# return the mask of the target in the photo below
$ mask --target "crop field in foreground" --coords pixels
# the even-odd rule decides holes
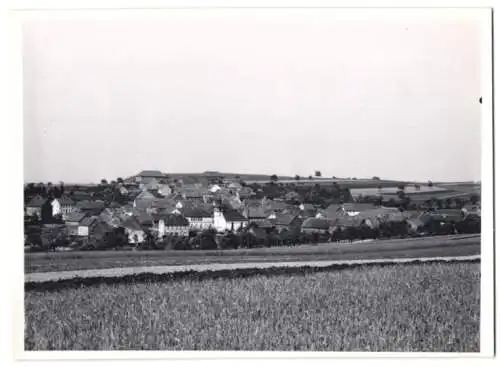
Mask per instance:
[[[434,263],[413,265],[368,266],[329,272],[297,275],[259,276],[247,278],[213,279],[200,281],[186,280],[168,282],[103,285],[53,291],[31,291],[25,293],[25,350],[32,350],[231,350],[394,351],[479,352],[480,263]]]

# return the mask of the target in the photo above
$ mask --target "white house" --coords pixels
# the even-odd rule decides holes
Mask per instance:
[[[193,207],[195,208],[185,208],[182,212],[183,216],[189,221],[189,225],[191,229],[198,230],[202,230],[209,229],[214,227],[214,220],[213,213],[202,208]]]
[[[177,214],[162,214],[158,215],[153,216],[155,222],[154,227],[157,230],[158,238],[161,238],[166,235],[189,236],[189,226],[189,222],[184,216]]]
[[[248,225],[248,220],[244,216],[234,209],[223,208],[214,207],[214,228],[219,232],[230,231],[234,231],[243,228]]]
[[[124,221],[122,225],[128,238],[128,242],[132,244],[136,244],[144,242],[145,238],[145,231],[144,231],[135,217],[131,216]]]
[[[172,194],[172,190],[170,186],[166,184],[159,184],[157,188],[159,194],[160,194],[164,196],[168,196]]]
[[[215,193],[221,190],[221,187],[219,185],[215,184],[210,186],[209,190],[211,193]]]
[[[41,211],[42,207],[46,201],[47,200],[40,196],[36,196],[27,204],[26,209],[26,214],[30,216],[35,215],[39,217],[37,218],[41,218]]]
[[[78,228],[77,235],[79,236],[88,237],[90,232],[94,226],[98,223],[96,218],[94,217],[86,217],[78,224]]]
[[[51,201],[52,211],[52,215],[55,216],[61,214],[62,214],[62,210],[60,202],[56,199],[55,199]]]
[[[167,177],[162,172],[154,170],[146,170],[139,173],[139,174],[135,176],[135,181],[138,183],[147,183],[153,180],[165,179],[163,178]]]
[[[59,215],[61,214],[64,220],[66,218],[68,214],[73,212],[77,210],[77,208],[75,202],[69,198],[65,196],[64,196],[60,198],[53,199],[51,203],[52,207],[52,215],[54,216]]]
[[[129,191],[125,186],[121,185],[120,185],[118,189],[121,195],[125,196],[126,195],[130,192]]]

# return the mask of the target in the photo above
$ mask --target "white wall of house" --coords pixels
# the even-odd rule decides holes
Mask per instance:
[[[220,186],[215,184],[216,185],[212,185],[209,190],[209,191],[213,193],[217,192],[221,190],[221,187]]]
[[[234,229],[235,231],[244,227],[249,223],[246,221],[235,221],[229,222],[229,220],[226,224],[226,230],[230,231]]]
[[[61,206],[60,202],[56,199],[55,199],[51,202],[52,210],[52,215],[55,216],[61,214],[62,214]]]
[[[188,236],[190,227],[188,226],[168,226],[166,225],[164,220],[160,219],[158,222],[157,232],[158,238],[161,238],[166,235],[175,235],[173,234],[180,236]]]
[[[74,224],[75,223],[70,224],[66,223],[66,226],[68,231],[68,235],[73,236],[77,236],[78,234],[78,227],[79,229],[78,223]]]
[[[125,231],[128,237],[128,242],[132,244],[135,244],[144,242],[145,238],[145,234],[144,231],[131,229],[126,228]],[[137,241],[136,239],[137,236]]]
[[[68,205],[64,205],[61,207],[62,217],[64,221],[67,218],[68,214],[72,213],[72,212],[76,211],[76,208],[74,206]]]
[[[187,218],[190,224],[190,228],[192,229],[201,230],[209,229],[213,227],[214,227],[214,217],[192,218],[189,217]]]
[[[225,231],[227,227],[227,223],[225,218],[223,214],[219,209],[215,208],[214,211],[214,229],[215,227],[216,231],[221,232]]]
[[[29,216],[37,215],[40,219],[41,217],[41,208],[39,207],[27,207],[26,210],[26,214]]]
[[[78,226],[78,236],[88,236],[89,234],[89,227],[87,226]]]
[[[348,211],[344,211],[347,215],[352,216],[356,216],[360,214],[360,212],[358,211],[354,211],[346,210]]]
[[[235,230],[237,230],[244,227],[248,224],[248,221],[227,221],[223,214],[219,209],[215,208],[214,211],[214,227],[216,231],[221,232]]]
[[[165,235],[169,235],[188,236],[189,234],[189,226],[165,226],[165,231],[164,229]]]
[[[158,191],[161,195],[166,196],[170,195],[172,192],[171,188],[167,185],[159,185],[158,190]]]
[[[163,219],[160,219],[158,222],[158,237],[161,238],[165,235],[165,223]]]

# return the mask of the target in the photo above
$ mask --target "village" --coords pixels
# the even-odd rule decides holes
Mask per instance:
[[[25,185],[25,251],[68,250],[89,250],[126,248],[137,249],[213,249],[281,246],[334,241],[348,241],[384,238],[480,232],[480,193],[478,185],[468,184],[438,187],[431,182],[425,185],[400,183],[395,187],[383,182],[377,177],[363,182],[359,180],[323,179],[317,170],[315,177],[281,180],[274,174],[267,180],[244,180],[237,175],[230,177],[213,172],[205,172],[192,182],[186,182],[158,171],[143,171],[134,176],[109,182],[103,180],[97,185],[31,184]]]

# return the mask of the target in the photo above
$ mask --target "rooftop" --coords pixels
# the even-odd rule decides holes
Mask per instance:
[[[158,178],[162,178],[167,176],[160,171],[156,170],[144,170],[137,174],[137,176],[143,177]]]

